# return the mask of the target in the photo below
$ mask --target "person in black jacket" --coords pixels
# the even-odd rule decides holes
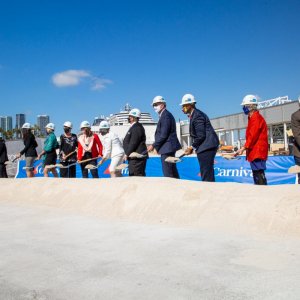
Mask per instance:
[[[171,113],[166,109],[166,103],[165,99],[161,96],[156,96],[153,100],[152,104],[155,110],[159,115],[159,119],[155,133],[155,141],[153,145],[148,146],[148,151],[152,151],[154,148],[161,156],[161,160],[163,172],[164,176],[179,179],[179,175],[176,164],[166,162],[165,159],[168,157],[175,157],[175,152],[182,148],[177,137],[176,128],[176,123],[175,119]]]
[[[7,150],[3,136],[1,132],[0,135],[0,178],[8,178],[6,170],[6,167],[5,162],[7,162],[8,161]]]
[[[77,146],[78,142],[76,134],[71,133],[72,126],[71,122],[68,121],[64,123],[64,132],[65,133],[60,136],[60,148],[59,146],[60,163],[64,166],[68,166],[72,164],[73,165],[68,168],[61,168],[60,171],[60,177],[65,178],[76,178],[76,165],[73,163],[76,163],[77,159]]]
[[[219,139],[213,128],[207,115],[195,107],[196,102],[194,96],[190,94],[187,94],[183,96],[181,104],[183,112],[189,116],[190,120],[190,125],[189,129],[190,135],[192,139],[192,146],[187,148],[185,152],[186,155],[191,155],[195,149],[200,166],[200,169],[202,181],[215,182],[214,169],[214,161],[219,144]]]
[[[37,153],[36,149],[38,145],[34,136],[31,131],[31,127],[30,123],[24,123],[22,127],[22,136],[25,148],[16,155],[17,158],[19,158],[24,154],[25,154],[26,166],[26,173],[27,177],[34,177],[34,168],[33,166],[35,161],[37,157]]]
[[[141,111],[135,108],[130,111],[129,114],[128,120],[131,126],[126,135],[123,142],[123,146],[125,153],[124,160],[128,160],[129,176],[146,176],[145,170],[146,168],[146,162],[148,157],[146,143],[146,139],[145,130],[142,124],[139,123],[139,119],[141,116]],[[129,157],[132,152],[136,152],[141,154],[146,156],[142,158],[131,158]]]

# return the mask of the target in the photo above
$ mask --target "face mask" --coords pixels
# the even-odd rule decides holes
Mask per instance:
[[[70,128],[64,128],[64,132],[66,133],[70,133],[71,129],[70,131]]]
[[[249,108],[247,106],[243,106],[243,110],[245,115],[248,115],[250,112]]]
[[[156,113],[159,113],[162,109],[162,105],[156,105],[158,106],[154,106],[154,109]]]

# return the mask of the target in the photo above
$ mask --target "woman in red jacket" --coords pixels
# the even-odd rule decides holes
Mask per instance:
[[[265,120],[262,116],[257,109],[257,103],[258,105],[257,96],[252,95],[245,96],[241,105],[243,105],[243,110],[246,115],[248,115],[248,125],[246,131],[246,143],[241,149],[237,151],[236,155],[241,155],[246,149],[246,158],[250,163],[253,174],[254,183],[258,185],[267,185],[267,180],[265,176],[266,164],[268,153],[268,138],[267,125]]]
[[[78,148],[77,157],[79,162],[86,159],[95,158],[95,159],[85,163],[81,163],[82,177],[84,178],[88,178],[88,170],[84,168],[88,164],[97,165],[97,157],[102,157],[102,148],[103,148],[99,138],[97,134],[93,134],[91,130],[91,127],[88,121],[83,121],[81,124],[81,128],[82,134],[79,136],[78,141]],[[91,172],[93,178],[99,178],[98,171],[98,169],[92,169]]]

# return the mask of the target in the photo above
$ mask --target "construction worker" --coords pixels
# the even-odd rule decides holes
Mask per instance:
[[[146,139],[145,130],[142,124],[138,123],[141,116],[140,110],[134,107],[129,113],[128,121],[131,125],[124,139],[123,144],[124,149],[125,153],[124,160],[128,160],[129,176],[146,176],[145,170],[146,168],[146,162],[148,157],[146,143]],[[139,158],[131,158],[129,157],[132,152],[136,152],[140,154],[145,154],[145,157]]]
[[[182,99],[181,104],[183,113],[188,115],[190,121],[189,132],[192,139],[192,145],[185,150],[185,154],[188,155],[192,154],[195,150],[200,166],[200,170],[202,181],[213,182],[215,181],[214,170],[214,160],[219,145],[219,141],[218,137],[213,128],[207,115],[198,109],[196,107],[196,102],[195,97],[191,94],[185,94]]]
[[[25,148],[16,155],[17,158],[19,158],[24,154],[25,154],[26,166],[26,173],[27,177],[34,177],[34,163],[37,158],[37,153],[36,149],[38,145],[34,136],[31,130],[31,124],[29,123],[24,123],[22,127],[22,136]]]
[[[292,114],[291,119],[291,125],[294,138],[293,152],[294,156],[295,164],[299,167],[298,180],[298,184],[300,184],[300,110],[299,108],[298,110]],[[298,100],[299,102],[299,106],[300,108],[300,96]]]
[[[155,140],[153,145],[148,146],[147,150],[152,152],[155,148],[156,152],[161,155],[161,160],[163,173],[165,177],[179,178],[179,175],[176,164],[165,162],[166,157],[175,157],[175,152],[182,148],[177,137],[176,128],[176,122],[173,116],[166,108],[166,103],[165,99],[161,96],[157,96],[152,100],[152,105],[154,109],[159,115],[159,119],[155,133]]]
[[[98,157],[102,157],[102,145],[100,140],[97,134],[94,134],[91,130],[91,124],[87,121],[83,121],[80,126],[82,134],[78,138],[78,148],[77,159],[80,164],[82,172],[82,178],[88,178],[88,169],[85,168],[87,164],[90,164],[96,166]],[[98,169],[90,169],[93,178],[99,178]],[[81,161],[91,159],[93,160],[81,163]]]
[[[49,177],[49,172],[51,171],[54,177],[58,177],[58,174],[55,167],[51,168],[47,168],[47,166],[54,165],[56,164],[57,156],[56,149],[60,148],[59,147],[57,140],[57,139],[54,133],[55,129],[55,125],[52,123],[48,123],[46,126],[47,137],[44,143],[44,147],[43,151],[39,154],[37,160],[41,159],[42,156],[43,158],[43,162],[44,172],[43,170],[44,177]]]
[[[59,149],[60,163],[64,166],[70,166],[67,168],[61,168],[60,171],[60,177],[65,178],[76,178],[76,166],[75,164],[77,160],[77,143],[78,145],[77,135],[71,132],[72,128],[72,124],[70,121],[66,121],[63,125],[64,132],[60,137],[60,145]]]
[[[3,135],[4,134],[0,133],[0,178],[8,178],[7,172],[6,169],[6,164],[5,164],[8,160],[7,150],[4,139],[3,140]]]
[[[267,185],[267,180],[265,174],[266,166],[266,162],[268,155],[268,138],[267,125],[265,120],[259,112],[257,107],[258,103],[257,96],[253,95],[246,95],[243,99],[242,104],[244,113],[248,116],[248,125],[246,129],[246,140],[245,145],[236,152],[236,155],[242,155],[246,150],[246,158],[250,163],[251,168],[253,173],[254,184],[259,185]]]
[[[122,163],[124,155],[124,151],[122,143],[119,138],[116,134],[110,131],[110,126],[108,122],[104,120],[100,122],[100,126],[99,127],[100,133],[99,137],[101,142],[103,146],[103,154],[102,163],[106,160],[111,159],[111,162],[109,168],[110,176],[113,177],[118,177],[122,176],[121,171],[116,170],[116,167]]]

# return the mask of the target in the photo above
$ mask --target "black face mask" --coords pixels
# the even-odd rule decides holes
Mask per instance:
[[[70,133],[71,129],[69,128],[64,128],[64,132],[66,133]]]

